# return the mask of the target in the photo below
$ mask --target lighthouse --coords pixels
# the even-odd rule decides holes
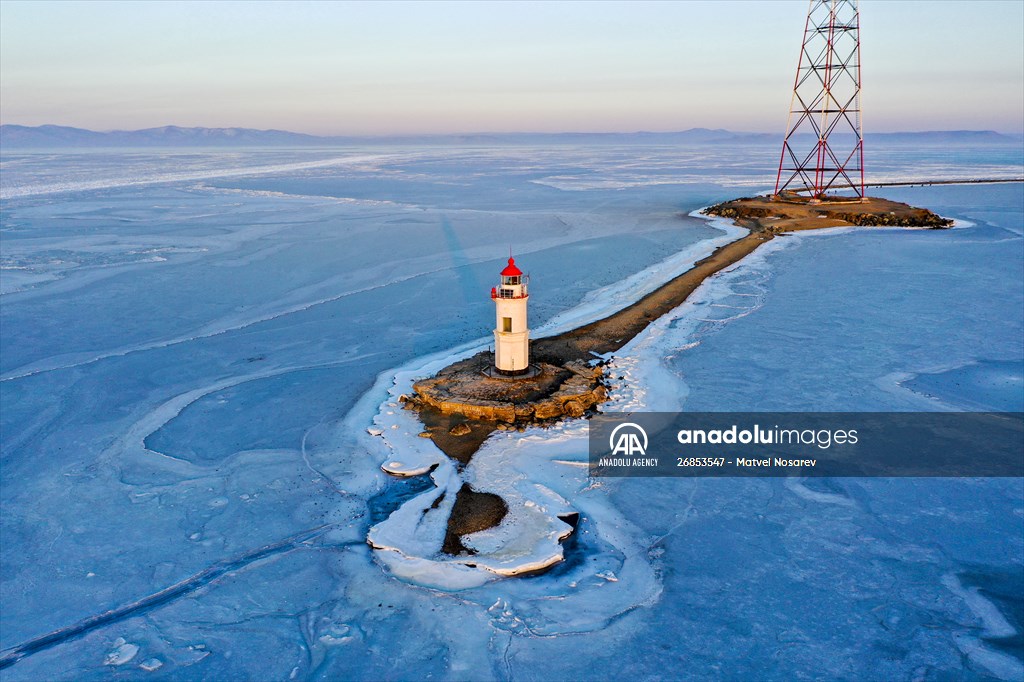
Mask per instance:
[[[526,373],[529,367],[529,330],[527,325],[528,279],[516,265],[514,259],[510,256],[507,267],[500,272],[500,285],[491,289],[491,296],[496,305],[495,352],[495,367],[500,374],[515,375]]]

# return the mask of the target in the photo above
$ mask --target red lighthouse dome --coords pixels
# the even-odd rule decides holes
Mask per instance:
[[[522,271],[515,265],[514,258],[510,257],[508,260],[508,265],[501,271],[500,275],[506,277],[517,277],[523,275]]]

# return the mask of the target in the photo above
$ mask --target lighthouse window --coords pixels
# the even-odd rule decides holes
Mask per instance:
[[[512,317],[503,317],[502,322],[503,332],[512,333]]]
[[[505,276],[502,283],[506,285],[516,285],[520,284],[520,276]]]

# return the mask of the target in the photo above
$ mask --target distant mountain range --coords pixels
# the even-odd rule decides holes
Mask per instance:
[[[721,129],[695,128],[678,132],[589,133],[498,133],[380,136],[376,137],[341,136],[324,137],[279,130],[260,130],[245,128],[213,128],[168,126],[131,131],[100,132],[66,126],[44,125],[35,127],[5,124],[0,126],[0,149],[116,147],[297,147],[410,144],[466,145],[567,144],[772,144],[781,142],[780,134],[734,132]],[[1023,138],[990,131],[939,131],[912,133],[876,133],[868,135],[867,140],[890,144],[944,145],[949,144],[1020,145]]]

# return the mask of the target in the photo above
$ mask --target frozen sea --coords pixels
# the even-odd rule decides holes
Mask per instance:
[[[593,319],[664,281],[729,236],[725,227],[688,214],[713,202],[770,189],[777,150],[722,147],[512,146],[323,149],[5,153],[0,159],[0,541],[0,657],[25,654],[0,672],[3,679],[644,679],[1024,679],[1024,485],[1020,479],[587,479],[585,421],[493,436],[458,480],[501,489],[523,538],[546,539],[566,560],[544,575],[513,579],[451,563],[433,553],[437,519],[413,534],[400,517],[428,510],[448,479],[390,478],[380,467],[397,459],[412,468],[438,455],[393,400],[409,380],[487,344],[494,311],[488,294],[510,248],[532,276],[531,325],[542,334]],[[611,362],[618,387],[607,410],[943,411],[1024,409],[1024,188],[1013,184],[888,188],[871,193],[920,205],[959,221],[950,231],[836,230],[782,237],[705,283],[690,299],[619,351]],[[867,160],[876,180],[1022,176],[1021,148],[879,149]],[[578,531],[562,546],[549,539],[565,509],[581,513]],[[373,551],[365,540],[374,527],[406,552]],[[508,541],[501,533],[476,538],[482,548]]]

